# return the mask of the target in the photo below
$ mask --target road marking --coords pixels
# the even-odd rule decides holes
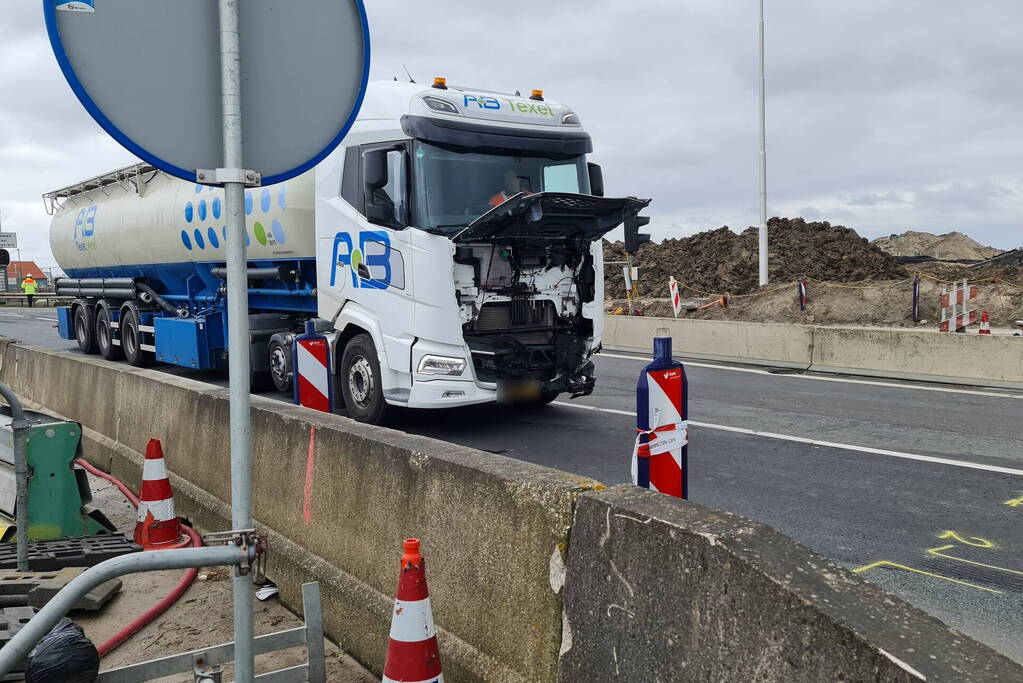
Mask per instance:
[[[1020,571],[994,565],[987,564],[949,555],[943,554],[943,551],[956,547],[954,544],[927,549],[926,551],[929,555],[957,561],[985,568],[1014,574],[1023,576],[1023,571]]]
[[[57,318],[53,317],[41,317],[37,319],[39,320],[46,321],[57,322]]]
[[[22,314],[8,313],[4,312],[0,312],[0,316],[9,317],[14,317],[23,318],[26,317]]]
[[[969,587],[979,590],[997,594],[1002,594],[1003,592],[998,590],[981,586],[971,583],[952,578],[884,560],[882,560],[852,570],[853,573],[861,573],[873,569],[881,567],[888,567],[943,580]]]
[[[878,386],[903,389],[972,395],[988,397],[1002,398],[1023,399],[1023,394],[1012,394],[975,390],[905,384],[879,381],[852,379],[814,375],[775,373],[765,370],[753,368],[747,368],[682,360],[683,365],[688,366],[764,375],[779,378],[787,378]],[[653,359],[649,357],[634,356],[601,352],[597,357],[605,357],[649,362]]]
[[[902,452],[884,449],[833,442],[730,426],[707,423],[689,420],[689,425],[715,430],[807,444],[822,447],[853,451],[932,463],[993,472],[1018,476],[1023,476],[1023,470],[958,460]],[[551,404],[566,407],[635,417],[635,412],[559,401],[555,401]]]

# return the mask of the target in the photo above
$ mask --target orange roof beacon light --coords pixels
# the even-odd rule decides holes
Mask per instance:
[[[443,89],[447,89],[446,78],[442,77],[435,77],[432,88]]]
[[[544,100],[543,94],[543,90],[537,89],[533,89],[531,95],[529,99],[533,100],[542,101]]]

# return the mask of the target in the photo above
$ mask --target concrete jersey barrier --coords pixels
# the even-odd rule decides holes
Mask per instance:
[[[344,649],[378,673],[382,671],[402,538],[422,538],[446,681],[742,680],[787,681],[839,680],[916,680],[908,669],[925,673],[930,681],[1023,680],[1021,668],[771,530],[735,516],[625,485],[608,491],[591,480],[472,449],[381,428],[255,396],[252,405],[253,478],[256,525],[270,540],[268,572],[291,609],[301,609],[300,584],[313,579],[321,583],[326,632]],[[228,390],[182,377],[0,340],[0,376],[33,406],[83,423],[85,457],[134,486],[140,482],[142,455],[149,437],[162,439],[178,511],[204,531],[229,529]]]
[[[624,484],[598,494],[584,494],[578,501],[569,554],[565,601],[566,634],[559,669],[560,681],[712,681],[716,683],[856,681],[870,682],[939,681],[962,683],[1021,680],[1023,667],[963,636],[767,526],[734,515]]]
[[[727,361],[846,374],[1019,389],[1023,389],[1023,339],[975,334],[942,334],[930,331],[892,328],[836,327],[618,316],[608,315],[603,340],[605,348],[649,353],[654,336],[671,336],[675,353],[688,358]]]

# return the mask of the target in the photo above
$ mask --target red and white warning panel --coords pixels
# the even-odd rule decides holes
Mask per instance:
[[[654,338],[654,360],[643,369],[637,387],[637,436],[632,459],[632,476],[634,484],[669,495],[682,498],[688,498],[687,471],[688,425],[687,392],[687,380],[684,367],[672,359],[670,336]]]
[[[674,317],[677,318],[682,308],[682,304],[679,290],[678,283],[673,276],[669,276],[669,289],[673,307]]]
[[[313,324],[310,320],[306,325],[306,333],[295,338],[293,349],[293,366],[295,375],[294,382],[295,403],[324,412],[333,412],[333,397],[331,377],[330,348],[327,338],[315,331]]]

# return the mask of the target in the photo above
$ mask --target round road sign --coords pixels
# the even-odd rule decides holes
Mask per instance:
[[[195,170],[223,168],[220,46],[217,2],[210,0],[44,0],[45,18],[53,50],[67,81],[91,115],[109,134],[138,157],[178,177],[195,182]],[[239,3],[244,167],[262,174],[263,185],[281,182],[312,168],[338,145],[358,115],[368,78],[370,42],[363,0],[261,0]]]

